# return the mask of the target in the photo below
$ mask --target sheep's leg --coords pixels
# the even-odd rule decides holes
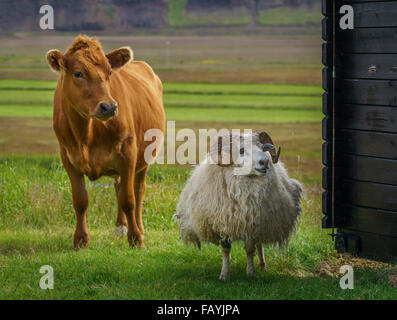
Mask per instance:
[[[219,279],[222,280],[226,280],[229,278],[230,274],[230,257],[231,245],[231,241],[229,240],[222,240],[221,243],[223,257],[222,262],[222,268],[221,273]]]
[[[245,246],[246,253],[247,257],[247,269],[246,267],[247,276],[253,276],[255,273],[254,263],[255,249],[255,245],[250,242],[251,241],[246,241]]]
[[[256,246],[257,250],[258,260],[258,266],[260,270],[267,271],[266,263],[264,257],[264,253],[262,244],[257,244]]]

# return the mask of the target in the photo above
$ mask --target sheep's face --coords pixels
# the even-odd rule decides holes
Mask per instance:
[[[236,159],[233,164],[233,166],[241,168],[243,170],[239,170],[243,174],[251,176],[263,176],[269,173],[273,168],[271,155],[255,137],[251,135],[241,135],[240,142],[236,145],[240,148],[234,152],[237,154]]]
[[[218,139],[217,154],[218,159],[215,160],[218,165],[223,166],[230,166],[234,168],[234,173],[237,175],[262,176],[270,173],[273,168],[273,161],[275,164],[278,160],[279,153],[276,154],[274,146],[263,139],[263,135],[255,134],[232,134],[229,136],[223,136]]]
[[[240,146],[239,155],[239,166],[247,165],[247,175],[252,175],[263,176],[267,174],[273,168],[269,152],[263,150],[263,149],[260,145],[254,144],[247,148],[244,144]]]

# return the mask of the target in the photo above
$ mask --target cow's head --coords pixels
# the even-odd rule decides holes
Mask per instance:
[[[111,51],[105,55],[102,49],[100,42],[95,38],[79,35],[74,41],[71,47],[63,55],[58,49],[53,49],[47,52],[46,58],[48,63],[52,70],[62,73],[63,79],[63,93],[66,99],[68,99],[72,107],[82,116],[86,118],[93,118],[104,121],[109,119],[117,114],[117,102],[112,97],[110,93],[109,80],[112,73],[118,70],[128,63],[133,59],[133,55],[132,50],[128,47],[124,47]]]

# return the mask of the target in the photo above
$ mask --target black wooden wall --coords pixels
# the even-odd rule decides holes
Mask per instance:
[[[323,187],[325,191],[323,195],[323,228],[330,228],[333,224],[337,228],[336,247],[341,252],[348,251],[362,255],[383,258],[397,257],[397,1],[363,0],[335,0],[336,16],[335,31],[335,44],[333,34],[333,18],[334,0],[322,0],[323,22],[323,85],[325,92],[323,96],[323,112],[326,116],[323,120]],[[346,3],[354,8],[354,30],[341,30],[339,26],[339,8]],[[333,64],[335,60],[335,92],[333,86]],[[332,158],[333,142],[335,140],[335,154]],[[334,204],[334,218],[331,217]],[[335,183],[332,188],[333,174]],[[335,93],[335,103],[332,102]],[[333,133],[333,123],[336,127]]]

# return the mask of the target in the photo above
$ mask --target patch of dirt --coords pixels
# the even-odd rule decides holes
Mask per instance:
[[[393,274],[389,274],[388,279],[389,281],[389,285],[397,288],[397,273]]]
[[[320,262],[317,266],[315,272],[318,276],[325,277],[340,277],[339,269],[344,265],[348,265],[352,266],[354,270],[361,269],[384,270],[392,267],[391,264],[358,257],[346,254],[338,254],[337,260],[336,262],[324,261]],[[397,284],[397,272],[395,275],[391,275]]]

